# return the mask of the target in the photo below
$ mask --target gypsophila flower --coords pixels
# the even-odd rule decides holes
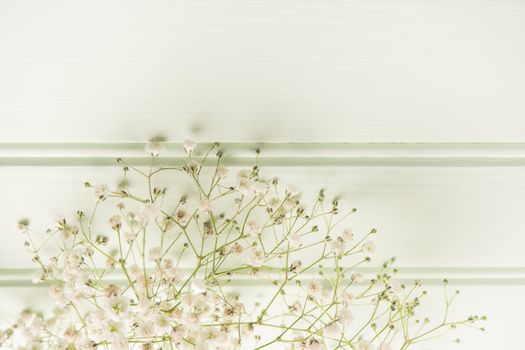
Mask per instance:
[[[357,349],[360,350],[375,350],[375,348],[372,343],[364,339],[361,339],[358,343]]]
[[[261,233],[261,229],[259,225],[256,221],[252,220],[246,224],[246,233],[250,235],[255,236]]]
[[[292,262],[289,269],[291,271],[289,272],[295,273],[299,272],[299,270],[302,266],[302,262],[299,260],[295,260],[297,261]]]
[[[289,243],[291,248],[296,248],[300,246],[302,241],[299,233],[297,232],[295,232],[288,235],[287,239]]]
[[[244,251],[244,249],[242,245],[238,243],[236,243],[232,246],[231,250],[233,254],[237,256],[241,255]]]
[[[347,326],[354,321],[354,317],[352,313],[348,308],[343,308],[345,309],[340,310],[338,316],[337,314],[338,320],[343,326]]]
[[[196,294],[203,293],[206,291],[206,286],[203,280],[193,280],[191,283],[191,291]]]
[[[345,242],[343,238],[342,237],[339,237],[332,243],[334,251],[338,255],[343,253],[345,249]]]
[[[368,237],[377,230],[358,238],[360,243],[350,244],[355,234],[348,228],[341,228],[347,216],[335,200],[327,207],[325,190],[321,191],[311,206],[300,201],[300,191],[293,185],[283,188],[276,177],[263,178],[259,163],[238,172],[235,180],[226,179],[228,170],[223,163],[223,150],[218,151],[214,170],[204,160],[217,145],[213,146],[202,159],[193,157],[196,147],[194,142],[185,140],[183,147],[188,156],[183,166],[160,166],[153,159],[147,167],[136,167],[119,158],[125,180],[111,193],[106,185],[94,186],[96,201],[92,210],[77,210],[76,215],[58,217],[53,227],[42,233],[32,233],[26,218],[18,223],[26,247],[37,267],[32,279],[34,283],[49,282],[48,295],[57,308],[46,314],[26,310],[5,329],[0,329],[0,348],[14,349],[69,350],[92,350],[100,347],[116,350],[206,350],[287,348],[291,350],[306,349],[378,350],[407,349],[414,343],[433,338],[464,325],[476,328],[485,317],[473,316],[455,322],[446,315],[442,325],[434,325],[415,311],[421,301],[420,282],[416,282],[408,289],[397,281],[392,258],[373,272],[367,282],[357,269],[370,260],[365,254],[373,253],[377,247]],[[165,148],[158,139],[146,144],[148,154],[156,158]],[[176,197],[167,194],[165,181],[173,181]],[[236,283],[255,282],[258,287],[238,288]],[[142,187],[134,188],[135,179],[145,180]],[[453,298],[448,297],[445,304],[449,307]],[[118,214],[107,214],[111,207]]]
[[[334,322],[330,324],[323,329],[323,333],[327,336],[333,338],[335,338],[341,335],[341,331],[338,324],[335,322]]]
[[[45,279],[45,275],[43,271],[35,271],[33,274],[32,279],[32,283],[34,284],[38,284],[44,281]]]
[[[376,249],[374,242],[370,240],[367,240],[362,246],[362,248],[363,252],[367,254],[374,253]]]
[[[254,250],[252,253],[252,254],[249,259],[249,261],[252,266],[259,267],[263,264],[265,257],[265,255],[263,251],[261,250]]]
[[[341,235],[342,239],[346,242],[352,240],[354,236],[353,231],[349,228],[345,228],[342,233]]]
[[[147,143],[145,147],[145,151],[149,154],[154,157],[156,157],[161,153],[165,151],[165,148],[161,141],[153,140],[148,143]]]
[[[255,193],[260,194],[262,194],[266,192],[268,188],[268,186],[266,183],[260,182],[255,182],[253,183],[252,183],[251,187]]]
[[[315,280],[311,280],[307,282],[306,286],[306,290],[311,297],[315,297],[321,294],[321,286],[319,282]]]
[[[210,201],[205,199],[206,200],[201,200],[199,206],[199,210],[204,213],[206,213],[210,211],[211,210]]]
[[[96,198],[97,199],[103,201],[106,199],[109,193],[109,189],[107,185],[103,184],[102,185],[98,185],[94,187],[94,194]]]
[[[187,139],[183,142],[183,147],[186,153],[189,154],[190,154],[194,152],[196,147],[196,143],[194,141]]]
[[[222,165],[217,168],[216,173],[219,178],[224,178],[228,175],[229,169]]]
[[[189,215],[187,211],[183,208],[179,208],[175,213],[174,217],[176,222],[183,226],[187,224],[189,219]]]
[[[120,215],[114,215],[109,218],[108,222],[114,231],[115,230],[119,230],[121,226],[121,219]]]
[[[148,254],[150,262],[151,261],[156,261],[160,259],[161,255],[161,248],[159,247],[155,247],[151,249],[150,249]]]

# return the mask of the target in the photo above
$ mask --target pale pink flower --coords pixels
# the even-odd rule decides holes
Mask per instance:
[[[217,168],[217,176],[220,178],[225,178],[227,175],[229,171],[225,166],[221,165]]]
[[[266,192],[268,188],[268,186],[266,183],[262,182],[254,182],[252,185],[252,189],[256,192],[254,193],[262,194]]]
[[[246,229],[245,229],[247,233],[253,236],[257,236],[256,235],[261,233],[261,229],[258,223],[253,220],[249,220],[246,225]]]
[[[244,247],[240,244],[239,243],[235,243],[231,248],[231,252],[235,255],[237,256],[241,255],[244,251]]]
[[[189,154],[193,153],[195,151],[196,147],[196,143],[193,141],[189,139],[186,139],[183,143],[183,147],[186,153]]]
[[[342,326],[347,326],[354,321],[354,316],[351,311],[347,308],[344,308],[340,310],[338,316],[338,320]]]
[[[183,226],[186,225],[189,219],[189,215],[187,211],[183,208],[179,208],[175,213],[174,218],[179,224]]]
[[[160,259],[161,257],[162,252],[160,247],[154,247],[149,250],[149,254],[148,256],[150,261],[156,261]]]
[[[112,228],[112,229],[117,230],[119,230],[121,226],[121,219],[120,215],[114,215],[109,218],[108,222]]]
[[[323,333],[327,336],[331,338],[335,338],[340,336],[341,335],[341,331],[338,324],[335,322],[334,322],[330,324],[323,329]]]
[[[367,240],[362,246],[362,248],[363,252],[367,254],[374,253],[376,249],[376,247],[373,241],[369,240]]]
[[[263,251],[259,249],[255,249],[257,250],[253,250],[252,254],[249,259],[249,261],[252,266],[259,267],[262,265],[265,259],[265,255]]]
[[[368,341],[364,339],[362,339],[358,342],[358,346],[357,349],[360,350],[375,350],[375,347]]]
[[[204,213],[206,213],[210,211],[211,210],[210,201],[206,199],[202,200],[201,200],[199,204],[199,210]]]
[[[191,285],[190,287],[193,293],[200,294],[206,292],[207,287],[203,280],[198,279],[194,279],[191,283]]]
[[[315,280],[311,280],[307,282],[306,287],[307,294],[313,297],[319,295],[321,292],[321,286],[319,282]]]
[[[352,240],[354,236],[353,231],[349,228],[345,228],[342,233],[341,236],[345,242],[348,241]]]
[[[300,246],[302,241],[301,238],[300,234],[298,232],[294,232],[290,234],[289,234],[287,238],[291,248],[296,248]]]
[[[94,187],[94,194],[97,199],[102,201],[106,199],[108,195],[109,191],[108,185],[102,184]]]

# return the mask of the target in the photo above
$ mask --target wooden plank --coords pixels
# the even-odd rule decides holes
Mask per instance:
[[[377,238],[378,250],[374,262],[378,264],[393,255],[397,256],[399,265],[407,267],[525,267],[525,259],[522,253],[525,227],[522,217],[525,192],[525,168],[519,167],[269,167],[262,170],[264,176],[279,175],[282,184],[292,183],[302,190],[305,204],[314,199],[319,188],[326,188],[329,199],[339,195],[342,209],[358,208],[358,212],[347,223],[358,232],[365,233],[375,226],[379,232]],[[30,217],[35,231],[40,232],[53,225],[54,218],[60,214],[73,215],[78,208],[90,212],[94,202],[91,191],[83,187],[84,181],[116,185],[120,178],[120,169],[112,167],[14,167],[5,166],[0,173],[0,178],[3,207],[0,223],[4,235],[11,238],[0,246],[0,267],[13,268],[32,266],[22,247],[22,238],[16,231],[16,221],[22,217]],[[172,198],[176,198],[191,188],[188,182],[172,175],[159,178],[158,185],[173,187]],[[101,214],[109,216],[114,207],[109,202]],[[233,167],[229,181],[233,182],[234,175],[238,168]],[[138,184],[138,178],[131,178],[132,184]],[[105,227],[103,216],[100,224]],[[139,186],[138,193],[144,190]]]
[[[254,164],[256,150],[260,151],[258,164],[262,166],[340,166],[344,167],[355,166],[424,166],[428,167],[443,166],[461,167],[476,166],[525,166],[525,143],[220,143],[217,149],[224,153],[224,160],[226,164],[238,166],[249,166]],[[151,165],[151,157],[144,151],[144,143],[0,143],[0,165],[7,166],[120,166],[116,161],[117,157],[124,157],[129,162],[135,165]],[[154,164],[184,164],[187,158],[180,143],[165,143],[166,151],[156,160]],[[201,159],[205,152],[212,147],[211,143],[199,144],[194,156],[197,160]],[[212,160],[208,165],[215,165]]]
[[[524,96],[525,66],[525,3],[511,0],[496,1],[442,0],[418,2],[403,0],[393,4],[387,0],[365,1],[239,1],[163,1],[152,4],[141,1],[92,1],[82,5],[61,0],[54,0],[44,3],[23,0],[0,3],[0,140],[8,142],[140,142],[159,133],[174,141],[190,136],[200,139],[234,142],[473,142],[525,142]]]

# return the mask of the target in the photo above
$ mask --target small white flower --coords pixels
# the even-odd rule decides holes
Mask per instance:
[[[140,268],[137,264],[133,264],[128,268],[128,272],[130,275],[132,277],[136,279],[138,277],[142,274],[142,270]]]
[[[338,255],[342,254],[345,250],[345,242],[342,237],[338,237],[338,238],[334,240],[332,244],[334,252]]]
[[[119,230],[121,226],[121,219],[120,215],[114,215],[109,218],[108,222],[112,228],[112,229],[117,230]]]
[[[303,307],[302,303],[298,300],[296,300],[290,305],[289,306],[289,310],[296,313],[301,311]]]
[[[128,350],[129,348],[129,342],[127,337],[123,335],[119,334],[110,337],[111,346],[113,346],[111,348],[115,350]]]
[[[398,293],[402,291],[402,286],[397,279],[393,278],[390,278],[388,282],[388,284],[393,292]]]
[[[206,292],[206,285],[203,280],[197,279],[196,279],[191,282],[191,286],[190,287],[193,293],[197,294],[201,294],[205,292]]]
[[[361,283],[364,279],[364,277],[362,273],[360,272],[354,272],[351,277],[352,281],[356,282],[357,283]]]
[[[379,350],[392,350],[392,346],[391,348],[390,344],[386,343],[383,343],[379,348]]]
[[[196,143],[194,141],[187,139],[183,142],[183,147],[186,153],[189,154],[193,153],[196,147]]]
[[[148,202],[143,205],[140,212],[140,220],[147,223],[150,219],[156,216],[160,211],[160,210],[154,203]]]
[[[345,242],[352,240],[354,236],[353,231],[349,228],[345,228],[342,233],[341,236]]]
[[[252,193],[254,189],[253,187],[253,183],[250,179],[250,172],[247,170],[240,170],[237,175],[237,187],[238,191],[244,195],[248,195]]]
[[[268,188],[268,186],[266,183],[262,182],[254,182],[252,185],[252,189],[256,192],[254,193],[262,194],[266,192]]]
[[[286,194],[290,196],[290,197],[294,197],[299,195],[300,193],[296,187],[295,185],[288,184],[286,187]]]
[[[273,197],[268,201],[268,205],[271,209],[275,210],[280,206],[281,202],[278,197]]]
[[[374,350],[375,348],[370,342],[364,339],[361,339],[358,344],[358,350]]]
[[[253,191],[253,184],[249,179],[245,178],[242,178],[238,180],[238,185],[237,187],[239,192],[244,195],[250,195]]]
[[[157,157],[160,153],[165,151],[165,148],[163,144],[159,141],[154,140],[149,142],[148,142],[145,147],[145,151],[149,154],[154,157]]]
[[[307,341],[306,342],[304,349],[307,350],[322,350],[324,347],[324,345],[322,341],[312,337]]]
[[[321,286],[319,282],[315,280],[311,280],[307,282],[306,287],[307,294],[313,297],[319,295],[321,291]]]
[[[287,238],[291,248],[296,248],[300,246],[301,244],[302,243],[300,234],[298,232],[294,232],[290,234],[289,234]]]
[[[340,311],[339,310],[338,319],[342,326],[347,326],[354,321],[354,317],[352,313],[348,308],[345,308]]]
[[[159,247],[155,247],[149,250],[149,260],[152,261],[156,261],[160,259],[161,257],[161,248]]]
[[[221,165],[217,168],[217,176],[220,178],[225,178],[227,175],[229,171],[225,166]]]
[[[175,221],[177,221],[180,225],[185,226],[189,219],[189,215],[188,213],[184,208],[179,208],[175,213]]]
[[[290,266],[290,272],[295,273],[297,273],[302,266],[302,262],[299,260],[295,260],[297,261],[293,261]]]
[[[332,338],[336,338],[340,336],[341,335],[341,331],[338,324],[335,322],[334,322],[330,324],[323,329],[323,333],[327,336]]]
[[[116,320],[122,317],[126,317],[128,315],[127,310],[128,312],[129,301],[128,297],[124,296],[117,296],[108,298],[106,306],[107,311],[110,317]]]
[[[44,281],[45,279],[45,274],[42,270],[38,270],[34,272],[32,276],[32,283],[34,284],[38,284]]]
[[[172,327],[170,318],[164,313],[159,313],[155,316],[154,320],[154,324],[156,329],[157,334],[163,335],[169,333]]]
[[[152,323],[150,322],[141,322],[137,328],[136,331],[138,336],[140,337],[149,338],[155,335],[155,329]]]
[[[204,213],[209,212],[211,210],[210,201],[205,199],[206,200],[201,200],[200,204],[199,205],[199,210]]]
[[[49,289],[48,293],[52,299],[56,300],[60,299],[63,295],[63,289],[60,285],[56,284],[53,284]]]
[[[365,254],[375,253],[376,247],[373,241],[369,240],[368,240],[363,244],[362,249]]]
[[[341,298],[343,305],[347,306],[351,304],[355,301],[355,296],[351,293],[347,291],[345,291],[344,293],[343,291]]]
[[[253,220],[250,220],[246,225],[246,229],[245,227],[246,233],[248,233],[250,235],[255,236],[261,233],[261,229],[258,223]]]
[[[94,194],[97,199],[102,201],[106,199],[108,195],[109,191],[108,185],[102,184],[94,187]]]
[[[250,255],[249,261],[252,266],[259,267],[263,264],[265,257],[265,255],[263,251],[259,249],[253,251],[251,257]]]
[[[244,251],[244,247],[240,244],[239,243],[235,243],[231,248],[231,252],[236,256],[237,256],[241,255]]]

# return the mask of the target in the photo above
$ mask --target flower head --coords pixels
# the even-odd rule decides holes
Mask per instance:
[[[194,152],[195,148],[196,148],[196,144],[194,141],[187,139],[183,142],[183,147],[185,151],[188,155]]]
[[[101,201],[103,201],[107,198],[109,191],[108,185],[102,184],[94,187],[94,194],[97,199]]]
[[[152,140],[146,144],[145,149],[147,153],[154,157],[156,157],[161,153],[165,151],[165,147],[162,142],[156,140]]]

